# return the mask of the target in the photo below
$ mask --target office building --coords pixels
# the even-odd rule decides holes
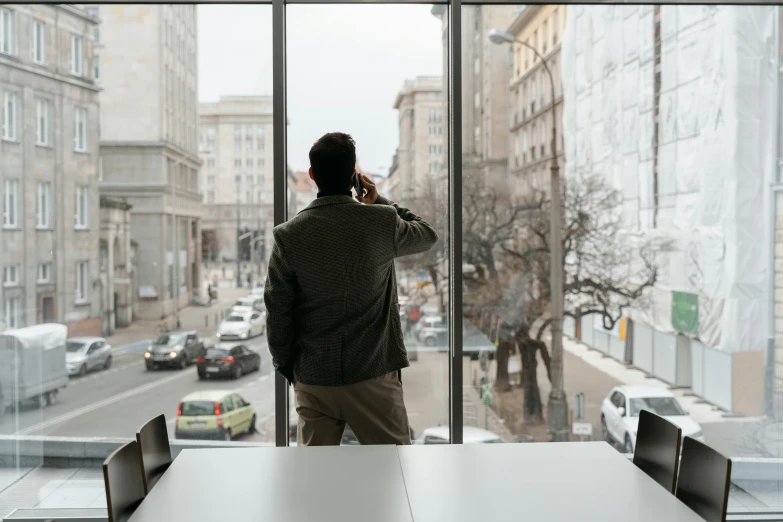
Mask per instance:
[[[94,68],[99,71],[101,91],[101,156],[102,168],[101,195],[125,198],[132,207],[132,239],[136,241],[138,258],[137,274],[138,316],[147,319],[163,318],[188,305],[193,294],[200,292],[200,270],[202,199],[198,191],[198,174],[201,162],[198,156],[198,128],[196,38],[196,6],[183,4],[147,5],[108,4],[90,7],[101,20]]]

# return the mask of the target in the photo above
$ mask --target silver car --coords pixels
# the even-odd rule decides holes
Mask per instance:
[[[104,338],[96,337],[77,337],[66,340],[66,367],[69,375],[75,375],[84,376],[90,371],[109,368],[112,362],[111,347]]]

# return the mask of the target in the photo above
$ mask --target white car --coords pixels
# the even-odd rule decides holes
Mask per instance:
[[[232,308],[232,312],[236,309],[240,307],[247,307],[254,310],[261,312],[265,310],[264,302],[262,297],[250,295],[252,296],[241,297],[236,300]]]
[[[480,428],[469,426],[463,426],[463,443],[467,444],[480,443],[504,443],[505,441],[498,435],[492,432]],[[449,441],[449,426],[438,426],[425,429],[422,433],[423,444],[447,444]]]
[[[265,314],[257,311],[249,310],[248,311],[234,312],[220,323],[217,335],[222,341],[235,340],[245,340],[258,335],[262,335],[265,330]]]
[[[640,411],[647,410],[668,420],[681,428],[683,437],[687,436],[703,441],[703,435],[700,425],[694,421],[682,407],[670,391],[659,387],[626,385],[613,388],[603,401],[601,409],[601,422],[604,439],[609,442],[614,442],[620,445],[625,453],[633,453],[635,447]]]
[[[77,337],[66,340],[66,366],[69,376],[77,375],[82,376],[86,375],[88,371],[99,369],[108,369],[111,365],[112,361],[111,350],[111,345],[107,344],[104,338],[96,337]]]
[[[249,297],[259,297],[263,299],[264,291],[264,287],[262,286],[258,286],[253,288],[252,288],[250,292]]]

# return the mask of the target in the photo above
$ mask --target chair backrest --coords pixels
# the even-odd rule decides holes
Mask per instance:
[[[633,463],[671,493],[675,492],[681,445],[681,429],[669,421],[647,410],[642,410],[640,413],[633,459]]]
[[[731,471],[731,460],[703,443],[686,436],[683,444],[682,459],[676,493],[676,497],[688,506],[708,522],[725,522],[729,492]]]
[[[139,463],[138,445],[136,441],[131,441],[119,448],[106,459],[103,464],[103,470],[109,519],[110,522],[125,522],[145,497],[143,486],[141,467]]]
[[[149,492],[170,465],[172,461],[165,417],[162,413],[144,424],[136,434],[139,450],[141,466],[143,474],[143,482],[145,494]]]

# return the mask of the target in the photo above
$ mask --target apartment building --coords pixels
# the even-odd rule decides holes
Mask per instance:
[[[512,69],[510,75],[509,90],[511,119],[509,127],[510,135],[509,168],[512,180],[512,193],[517,203],[523,203],[531,197],[549,196],[549,172],[553,141],[551,125],[556,124],[557,136],[556,140],[558,159],[563,170],[562,81],[560,56],[561,50],[561,41],[565,26],[566,5],[533,5],[524,7],[516,16],[505,31],[525,44],[514,43],[512,47]]]
[[[237,238],[241,235],[237,231],[252,231],[255,253],[260,253],[266,263],[271,252],[273,220],[273,193],[272,96],[222,96],[217,103],[200,103],[200,154],[204,164],[200,180],[205,211],[204,228],[210,259],[235,258],[239,255]]]
[[[124,198],[131,207],[131,229],[139,261],[136,278],[139,317],[148,319],[163,318],[188,305],[193,294],[200,292],[200,270],[202,198],[198,191],[198,174],[201,164],[198,153],[197,57],[196,52],[196,6],[181,4],[107,4],[90,6],[101,22],[93,67],[98,74],[101,87],[101,162],[102,166],[101,195]]]
[[[398,112],[399,139],[394,170],[390,171],[389,181],[390,197],[402,201],[412,198],[426,196],[433,187],[445,189],[445,182],[429,182],[433,179],[440,180],[446,175],[446,157],[447,131],[444,114],[445,110],[444,105],[443,82],[441,76],[420,76],[410,80],[405,80],[403,87],[397,95],[393,106]]]
[[[98,21],[81,8],[70,5],[40,4],[0,5],[0,116],[2,123],[0,138],[0,190],[3,208],[3,219],[0,231],[0,262],[3,274],[0,305],[0,330],[48,322],[59,322],[68,325],[70,335],[101,334],[100,303],[98,290],[99,210],[98,182],[99,172],[99,91],[90,66],[93,56],[93,34]]]

